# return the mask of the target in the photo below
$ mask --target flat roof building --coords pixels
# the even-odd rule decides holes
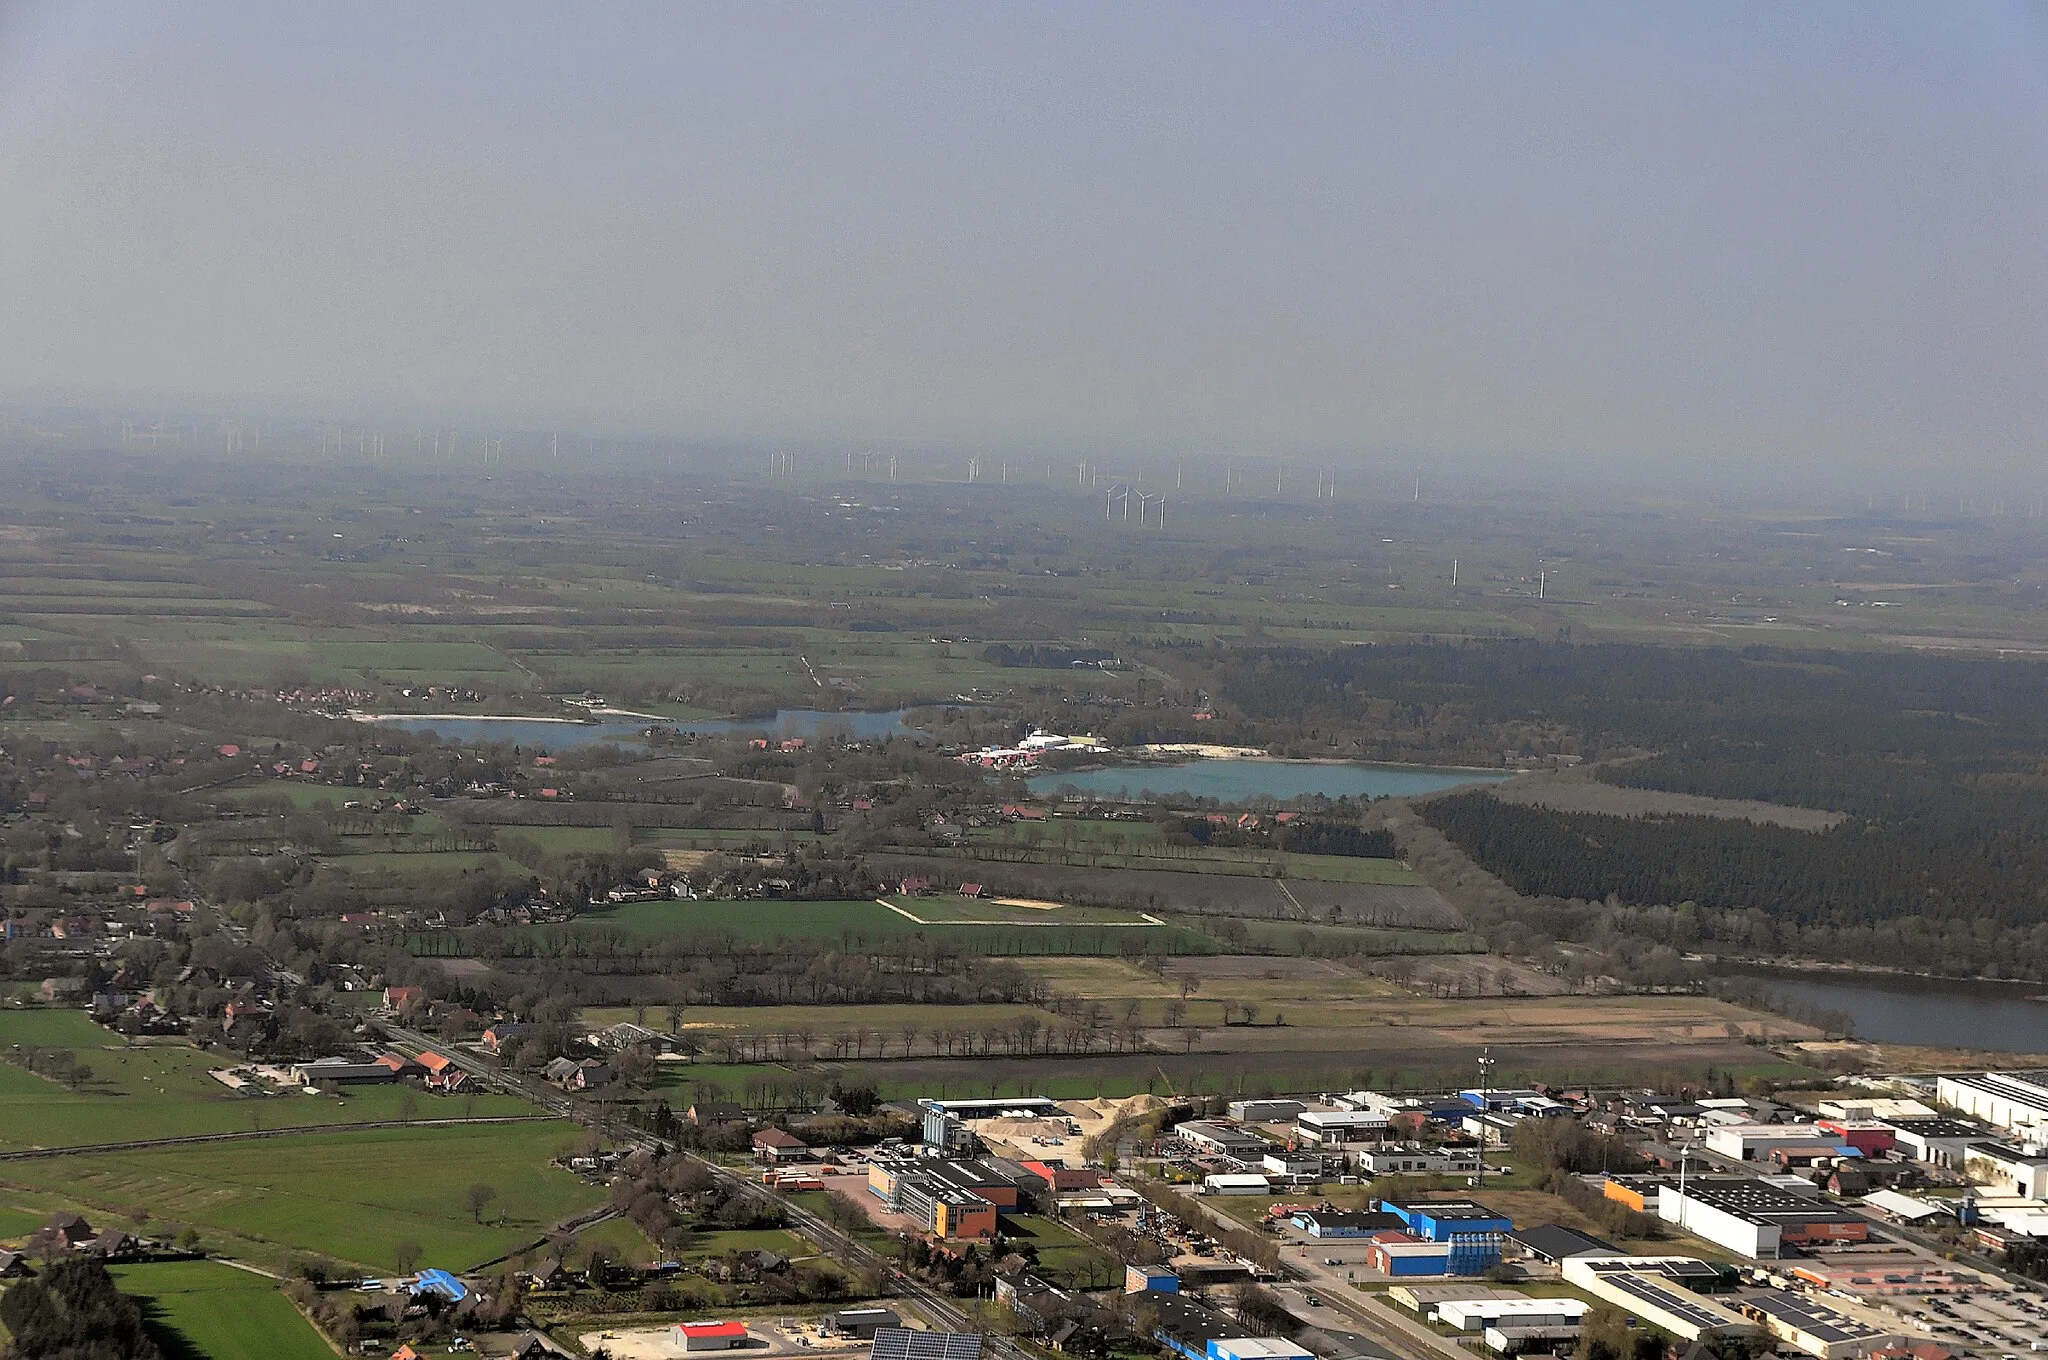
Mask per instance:
[[[1816,1300],[1783,1291],[1774,1290],[1742,1299],[1738,1305],[1745,1316],[1759,1323],[1775,1337],[1822,1360],[1842,1360],[1902,1341],[1901,1333],[1888,1332],[1851,1317]]]
[[[1753,1259],[1776,1259],[1786,1244],[1860,1242],[1868,1240],[1869,1221],[1857,1215],[1833,1209],[1815,1199],[1756,1179],[1700,1176],[1688,1179],[1683,1188],[1667,1181],[1658,1188],[1657,1216],[1720,1246]]]
[[[1226,1156],[1242,1162],[1257,1162],[1275,1144],[1234,1124],[1221,1121],[1194,1120],[1181,1123],[1174,1128],[1173,1136],[1201,1151]]]
[[[1293,1119],[1308,1108],[1305,1101],[1287,1098],[1261,1098],[1232,1101],[1227,1108],[1229,1117],[1242,1123],[1285,1122]]]
[[[1340,1144],[1384,1139],[1390,1127],[1389,1116],[1374,1110],[1343,1110],[1331,1111],[1305,1110],[1295,1118],[1295,1131],[1299,1137],[1325,1144]]]
[[[1751,1329],[1746,1319],[1715,1303],[1695,1295],[1657,1275],[1624,1269],[1598,1269],[1591,1258],[1570,1258],[1563,1264],[1564,1279],[1607,1303],[1685,1341],[1697,1341],[1705,1337]]]
[[[2048,1072],[2031,1070],[2011,1072],[1986,1072],[1978,1075],[1940,1076],[1935,1084],[1937,1101],[2010,1132],[2031,1137],[2048,1125]]]

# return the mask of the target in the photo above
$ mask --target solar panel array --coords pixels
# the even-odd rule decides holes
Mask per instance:
[[[1622,1273],[1607,1276],[1605,1282],[1647,1305],[1704,1330],[1724,1328],[1729,1324],[1726,1315],[1695,1304],[1684,1295],[1639,1275]]]
[[[984,1342],[982,1334],[926,1331],[897,1327],[883,1327],[876,1330],[869,1360],[979,1360]]]
[[[1750,1297],[1743,1301],[1747,1308],[1780,1320],[1825,1342],[1843,1342],[1869,1339],[1883,1334],[1876,1329],[1816,1302],[1788,1293],[1774,1292]]]

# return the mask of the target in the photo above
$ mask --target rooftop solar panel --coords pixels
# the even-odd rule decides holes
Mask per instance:
[[[1637,1274],[1617,1274],[1607,1277],[1608,1283],[1642,1302],[1703,1329],[1719,1328],[1727,1325],[1727,1320],[1722,1314],[1708,1310],[1692,1302],[1685,1296]]]
[[[941,1332],[885,1327],[876,1330],[869,1360],[979,1360],[984,1340],[982,1334]]]

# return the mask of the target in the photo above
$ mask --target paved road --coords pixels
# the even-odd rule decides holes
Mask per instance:
[[[617,1121],[605,1125],[606,1134],[630,1146],[685,1155],[705,1167],[715,1180],[735,1193],[776,1205],[801,1232],[846,1265],[877,1269],[889,1290],[916,1303],[933,1323],[949,1330],[971,1332],[980,1330],[958,1302],[897,1271],[893,1263],[816,1215],[746,1177],[695,1154],[673,1148],[654,1135]],[[552,1113],[571,1118],[591,1118],[592,1112],[545,1084],[526,1079],[386,1019],[374,1022],[399,1049],[432,1049],[445,1055],[490,1089],[529,1100]],[[983,1353],[1007,1360],[1029,1360],[1008,1338],[988,1335]]]
[[[95,1153],[108,1153],[308,1134],[343,1133],[382,1129],[463,1126],[537,1122],[545,1116],[530,1115],[469,1118],[419,1119],[408,1121],[378,1121],[282,1126],[268,1129],[235,1131],[89,1144],[14,1150],[0,1152],[0,1162]]]

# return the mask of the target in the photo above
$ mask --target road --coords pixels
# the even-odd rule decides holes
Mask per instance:
[[[981,1330],[958,1302],[897,1271],[893,1263],[817,1215],[732,1170],[687,1151],[676,1149],[650,1133],[619,1122],[606,1122],[603,1131],[617,1141],[638,1148],[685,1156],[705,1167],[716,1181],[733,1193],[774,1204],[803,1234],[845,1265],[874,1269],[889,1290],[914,1302],[935,1326],[966,1333]],[[541,1083],[529,1081],[393,1021],[380,1018],[372,1021],[396,1047],[416,1052],[430,1048],[446,1056],[489,1089],[525,1099],[558,1116],[583,1120],[593,1119],[592,1113],[564,1094]],[[1006,1337],[988,1335],[983,1353],[1009,1360],[1029,1360],[1025,1353]]]

